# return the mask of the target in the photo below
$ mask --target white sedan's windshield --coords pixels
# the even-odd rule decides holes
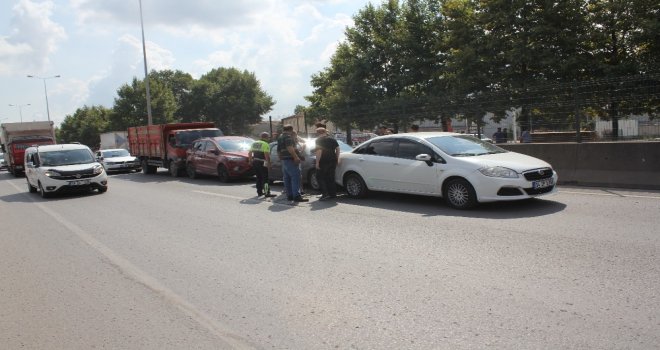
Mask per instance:
[[[103,151],[101,152],[104,158],[121,157],[130,156],[130,153],[126,150],[114,150],[110,151]]]
[[[468,156],[477,156],[486,154],[503,153],[507,152],[507,151],[488,142],[483,141],[468,135],[456,135],[452,136],[440,136],[427,138],[426,140],[430,142],[447,154],[455,157]]]

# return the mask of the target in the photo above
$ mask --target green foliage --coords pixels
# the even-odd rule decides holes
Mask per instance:
[[[192,91],[197,100],[205,99],[205,104],[199,107],[200,115],[205,116],[207,120],[214,121],[226,134],[246,134],[249,130],[248,126],[262,121],[261,116],[271,110],[274,103],[272,97],[262,90],[259,82],[254,74],[247,71],[242,72],[234,68],[220,68],[212,70],[200,78],[198,83]]]
[[[311,79],[313,94],[305,98],[310,104],[306,114],[316,119],[327,119],[341,125],[368,127],[383,123],[393,126],[406,125],[413,119],[444,119],[455,116],[470,119],[479,124],[487,111],[494,114],[493,120],[499,121],[511,107],[522,107],[522,122],[547,120],[552,115],[563,114],[567,123],[575,119],[575,107],[566,108],[567,103],[582,104],[583,111],[598,111],[601,116],[618,115],[620,109],[657,113],[657,99],[638,102],[634,105],[620,94],[630,94],[630,88],[608,87],[606,96],[588,95],[573,83],[581,80],[656,72],[660,69],[657,58],[660,54],[660,3],[650,0],[571,0],[557,1],[535,0],[388,0],[379,6],[367,5],[354,17],[354,26],[346,29],[346,41],[339,45],[329,65]],[[597,107],[584,105],[585,101],[601,104]]]
[[[111,112],[112,111],[102,106],[85,106],[79,109],[72,115],[67,115],[57,131],[57,137],[58,143],[79,142],[88,146],[93,149],[97,148],[100,144],[100,134],[107,130],[109,123]]]
[[[144,82],[134,78],[131,85],[125,84],[118,89],[113,110],[113,115],[110,126],[111,130],[125,130],[130,126],[146,125],[148,121],[148,117],[146,101],[146,86]],[[171,123],[175,121],[174,114],[177,109],[177,105],[173,90],[168,85],[157,73],[152,72],[149,76],[152,116],[152,120],[153,124]]]
[[[242,134],[248,132],[250,125],[261,121],[261,116],[271,110],[274,103],[271,96],[262,90],[254,74],[246,71],[241,72],[233,68],[219,68],[213,70],[196,80],[186,73],[167,70],[150,72],[149,77],[153,124],[180,122],[212,121],[227,134]],[[146,90],[144,81],[134,78],[131,84],[125,84],[118,89],[109,124],[107,131],[124,130],[131,126],[147,124]]]

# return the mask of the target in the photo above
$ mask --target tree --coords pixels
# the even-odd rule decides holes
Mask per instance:
[[[249,125],[257,123],[262,120],[261,116],[271,111],[274,104],[272,97],[262,90],[260,83],[254,74],[247,71],[242,72],[234,68],[218,68],[212,70],[201,77],[193,86],[191,100],[200,115],[209,121],[214,121],[226,134],[243,134],[249,132]]]
[[[103,106],[85,106],[79,109],[72,115],[67,115],[61,125],[58,131],[58,139],[60,143],[79,142],[88,146],[93,149],[98,148],[100,144],[100,134],[106,131],[109,123],[111,111]]]
[[[129,126],[147,125],[146,90],[144,81],[133,78],[131,85],[127,84],[122,85],[117,91],[118,97],[115,98],[110,126],[111,130],[126,130]],[[150,89],[153,124],[158,124],[171,123],[177,121],[173,115],[177,110],[177,104],[173,89],[168,83],[168,79],[162,80],[168,75],[165,73],[160,73],[153,71],[150,74]]]
[[[152,71],[150,78],[163,84],[165,89],[170,90],[172,93],[175,101],[176,109],[173,115],[175,121],[188,122],[198,121],[196,114],[194,112],[195,109],[191,94],[193,85],[195,81],[191,75],[178,70],[174,71],[170,70],[164,70],[160,71]]]

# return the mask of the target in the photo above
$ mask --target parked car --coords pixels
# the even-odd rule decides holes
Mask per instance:
[[[306,138],[305,141],[305,160],[301,162],[301,171],[303,179],[303,183],[315,190],[320,190],[320,185],[316,177],[316,172],[315,163],[316,159],[315,154],[315,144],[316,138]],[[277,141],[270,144],[271,151],[270,155],[271,159],[271,168],[269,171],[269,179],[271,182],[276,181],[282,181],[283,179],[282,164],[277,152]],[[344,142],[339,140],[337,140],[340,146],[340,152],[349,152],[353,150],[353,148]]]
[[[252,144],[256,141],[251,138],[236,136],[218,136],[220,137],[204,138],[196,140],[187,151],[186,164],[186,170],[189,177],[194,179],[198,174],[206,175],[217,176],[221,182],[227,182],[232,179],[236,178],[247,177],[254,175],[252,167],[248,162],[248,152]]]
[[[107,175],[102,165],[96,161],[94,154],[89,147],[78,144],[56,144],[54,145],[46,145],[34,146],[27,148],[24,155],[25,173],[29,192],[33,193],[38,191],[44,199],[54,193],[88,190],[96,190],[100,193],[106,192],[108,188]]]
[[[7,167],[6,162],[4,158],[4,153],[2,152],[0,152],[0,170],[2,169],[6,169]]]
[[[387,135],[368,140],[349,153],[342,154],[340,165],[337,170],[337,180],[346,190],[350,197],[365,197],[369,191],[378,191],[404,193],[442,197],[450,207],[460,209],[466,209],[483,202],[518,200],[536,197],[556,191],[557,175],[549,163],[530,156],[508,151],[488,142],[483,141],[469,135],[443,132],[422,132]]]
[[[138,172],[142,171],[142,167],[140,161],[137,157],[131,155],[127,149],[104,149],[96,152],[96,158],[103,166],[106,172],[119,172],[123,171],[130,172],[134,171]]]

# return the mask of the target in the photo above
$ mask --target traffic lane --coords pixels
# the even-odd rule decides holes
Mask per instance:
[[[78,228],[35,195],[24,192],[12,192],[9,186],[2,186],[1,202],[2,226],[15,228],[0,230],[0,281],[0,313],[0,326],[3,348],[12,349],[24,348],[41,349],[49,348],[68,349],[108,348],[121,349],[133,348],[148,349],[179,349],[192,347],[203,349],[230,348],[239,341],[230,337],[220,337],[208,328],[202,326],[183,308],[178,307],[161,293],[155,293],[148,285],[139,283],[128,274],[130,264],[122,264],[121,259],[109,259],[89,247],[95,244],[89,233]],[[89,213],[84,211],[77,214],[83,216]],[[93,200],[101,194],[87,198]]]
[[[654,308],[630,313],[625,303],[615,304],[617,296],[625,297],[627,292],[605,293],[604,299],[591,301],[592,294],[574,285],[575,277],[582,275],[586,284],[606,281],[608,277],[598,268],[585,274],[584,267],[599,261],[600,255],[578,238],[564,242],[555,240],[552,232],[519,225],[516,219],[508,219],[511,225],[496,225],[500,220],[457,216],[425,215],[412,209],[402,211],[369,206],[370,201],[340,200],[339,205],[314,211],[314,202],[296,206],[253,200],[251,184],[218,186],[213,183],[172,182],[157,192],[140,193],[149,183],[114,189],[124,206],[132,199],[136,208],[145,207],[140,198],[152,198],[158,220],[168,216],[167,207],[183,208],[184,214],[174,215],[177,222],[186,217],[200,221],[193,230],[164,229],[156,237],[136,232],[126,237],[130,246],[118,250],[151,270],[152,274],[202,309],[230,324],[231,328],[261,344],[307,348],[324,345],[375,347],[430,347],[441,343],[453,348],[468,348],[488,344],[504,347],[560,345],[580,341],[595,348],[604,344],[637,344],[641,341],[657,345],[657,339],[640,329],[637,339],[620,330]],[[539,228],[553,228],[545,219],[565,212],[552,215],[521,215],[518,221],[536,219]],[[213,208],[223,213],[226,225],[208,225],[201,218],[212,218],[215,212],[201,209]],[[611,302],[614,306],[601,313],[589,313],[586,321],[575,316],[575,311],[597,309]],[[185,204],[177,205],[158,193],[170,191]],[[595,250],[612,256],[611,245],[600,244]],[[416,206],[432,212],[439,207],[433,202]],[[628,267],[623,259],[613,266],[615,273]],[[654,286],[638,286],[637,291],[647,295]],[[273,207],[285,208],[269,217]],[[567,298],[573,309],[560,302]],[[138,225],[150,226],[137,218]],[[580,335],[570,329],[581,329]],[[575,210],[588,209],[579,205]],[[626,321],[617,320],[623,314]]]
[[[528,265],[533,273],[522,274],[523,275],[528,275],[530,280],[535,280],[535,276],[543,276],[546,274],[551,273],[556,276],[561,276],[571,266],[564,266],[565,262],[569,260],[562,256],[567,254],[574,248],[578,247],[580,251],[588,251],[592,248],[587,244],[575,245],[575,241],[580,242],[580,238],[567,239],[562,242],[554,242],[556,235],[571,233],[570,229],[573,225],[568,221],[565,227],[558,226],[559,230],[554,229],[552,221],[544,222],[531,223],[532,225],[525,221],[545,216],[538,214],[534,214],[534,209],[541,209],[539,213],[548,212],[546,206],[561,206],[562,201],[558,201],[555,195],[547,198],[549,199],[530,201],[519,206],[520,202],[513,202],[505,205],[511,205],[514,207],[502,209],[498,206],[493,206],[498,211],[505,211],[513,209],[513,211],[529,208],[522,213],[514,214],[509,214],[512,218],[517,216],[517,220],[509,219],[512,225],[503,225],[502,228],[510,227],[509,231],[493,228],[492,223],[493,219],[499,221],[498,215],[488,212],[494,208],[491,206],[478,211],[475,216],[480,219],[491,218],[490,222],[486,222],[482,225],[478,225],[473,218],[467,217],[462,211],[460,216],[448,216],[450,219],[463,218],[467,221],[460,221],[454,222],[455,226],[459,226],[478,234],[472,237],[464,230],[460,232],[453,238],[462,243],[445,252],[446,255],[455,250],[466,250],[465,246],[472,246],[479,251],[488,251],[494,247],[501,246],[494,251],[504,252],[513,249],[508,247],[515,247],[520,245],[519,241],[529,245],[536,240],[542,239],[541,243],[517,249],[514,249],[517,255],[527,255],[531,257],[523,259],[519,257],[512,262],[500,261],[497,259],[511,259],[510,256],[502,257],[485,255],[477,260],[486,261],[486,263],[471,266],[467,275],[484,276],[491,275],[495,276],[502,275],[499,268],[494,271],[484,270],[483,266],[508,266],[502,270],[515,272],[523,268],[517,264],[523,261],[528,261],[534,258],[538,259],[544,255],[550,255],[552,266],[557,266],[554,272],[551,267],[539,266],[539,262],[522,264],[522,266]],[[413,204],[414,209],[410,209],[408,205],[400,205],[400,203],[388,210],[391,201],[375,199],[376,200],[360,201],[347,200],[347,202],[333,208],[333,213],[348,214],[360,211],[361,213],[356,220],[343,220],[340,218],[333,225],[327,221],[321,221],[318,225],[328,228],[332,228],[328,233],[329,237],[337,238],[337,232],[341,232],[346,229],[346,222],[366,222],[366,224],[354,228],[351,232],[370,232],[370,228],[377,227],[387,235],[389,228],[398,227],[393,222],[401,221],[406,223],[405,228],[400,227],[394,232],[389,232],[389,236],[398,232],[412,232],[418,234],[412,239],[421,243],[430,236],[436,234],[437,229],[425,230],[426,226],[424,222],[414,217],[400,220],[395,220],[403,207],[405,212],[411,213],[418,212],[431,213],[432,216],[438,217],[436,211],[440,207],[434,202]],[[216,186],[214,181],[208,183],[202,182],[206,185],[203,190],[195,189],[195,193],[203,194],[220,199],[233,200],[238,200],[241,188],[248,199],[249,198],[251,187],[249,184],[235,184],[228,186]],[[314,202],[294,207],[292,210],[303,211],[296,215],[298,222],[304,222],[303,218],[307,215],[304,211],[313,211],[314,206]],[[473,252],[471,254],[467,253],[452,257],[457,261],[467,256],[480,256],[484,255]],[[452,232],[452,222],[443,222],[442,226],[447,232]],[[520,273],[507,276],[506,280],[511,281],[521,274]],[[580,258],[580,254],[576,253],[571,255],[573,259]],[[543,290],[555,290],[562,286],[556,286],[553,288],[543,288]],[[567,291],[571,291],[571,285],[562,287]],[[530,252],[538,252],[539,250],[546,253],[542,254],[535,253],[530,256]],[[375,210],[372,210],[371,203],[377,203]],[[594,259],[587,254],[584,260]],[[563,211],[552,209],[550,211],[559,213]],[[583,270],[579,270],[572,273],[578,275]],[[245,203],[252,201],[246,199],[240,202]],[[509,240],[503,245],[500,240]],[[272,221],[273,226],[277,226],[276,221]],[[244,253],[249,256],[250,252],[246,250]],[[269,210],[274,206],[269,204],[268,206]],[[548,228],[553,228],[550,232],[546,232]],[[253,231],[256,232],[261,232],[260,228]],[[612,247],[601,247],[601,249],[608,249]],[[650,290],[642,286],[641,290]],[[303,229],[304,232],[315,231],[310,229],[306,231]],[[484,241],[484,237],[489,237],[490,239]],[[419,198],[410,200],[415,202]],[[259,205],[252,202],[252,206]],[[561,218],[556,218],[560,222],[562,222]],[[598,229],[598,222],[594,228]],[[583,207],[580,203],[577,208]],[[264,222],[271,223],[270,219]],[[584,297],[583,300],[588,300],[588,297]],[[228,190],[233,194],[227,194]],[[351,237],[345,237],[350,241]],[[255,255],[259,252],[251,252]],[[197,186],[195,181],[192,185]],[[585,264],[578,264],[579,267]],[[480,272],[479,267],[484,271]],[[419,208],[424,208],[421,212]],[[372,254],[377,254],[378,250]],[[505,288],[506,282],[502,286]],[[557,278],[561,281],[562,277]],[[275,207],[281,207],[281,204]],[[511,237],[517,237],[512,240]],[[596,254],[595,258],[599,258]],[[463,265],[471,265],[463,263]],[[582,294],[578,293],[578,297]],[[298,249],[293,250],[298,252]],[[282,257],[279,259],[286,259]],[[546,257],[545,260],[550,259]],[[378,294],[376,290],[374,293]],[[456,211],[450,210],[455,213]]]

